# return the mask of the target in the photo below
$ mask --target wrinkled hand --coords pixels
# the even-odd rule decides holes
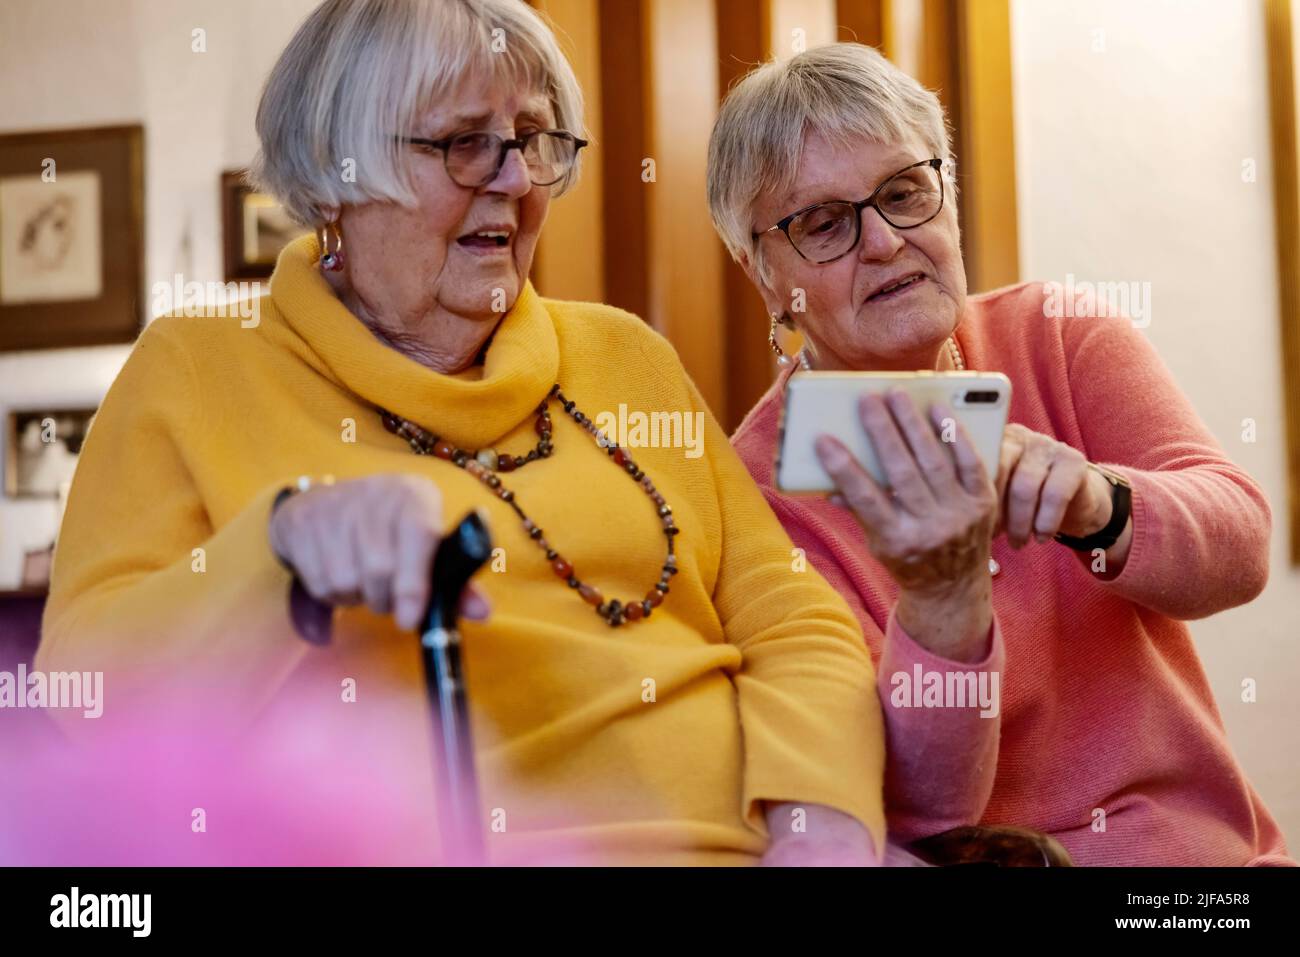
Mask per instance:
[[[393,614],[397,625],[406,630],[417,628],[430,600],[431,562],[442,533],[442,500],[437,486],[427,478],[405,474],[382,474],[312,488],[288,498],[275,511],[268,529],[272,547],[277,555],[293,567],[306,590],[317,600],[338,605],[365,604],[378,614]],[[486,619],[489,608],[485,596],[472,584],[466,588],[460,609],[464,618]]]
[[[997,532],[1005,532],[1009,545],[1021,548],[1033,538],[1043,543],[1059,532],[1070,536],[1083,537],[1103,529],[1111,518],[1112,487],[1101,474],[1089,467],[1084,455],[1072,447],[1017,423],[1010,423],[1005,428],[996,485],[1000,506]]]
[[[966,431],[945,403],[934,403],[927,421],[905,390],[894,388],[884,398],[867,394],[860,399],[859,414],[891,489],[883,489],[835,438],[821,435],[816,444],[817,455],[839,490],[839,495],[864,526],[871,554],[886,568],[902,590],[921,593],[945,590],[959,584],[987,577],[987,563],[996,516],[997,492]],[[945,420],[951,420],[953,442],[942,442]]]

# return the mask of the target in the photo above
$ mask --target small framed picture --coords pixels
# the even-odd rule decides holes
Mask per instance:
[[[96,411],[93,407],[46,409],[9,410],[6,426],[5,457],[5,495],[10,498],[61,498],[70,484],[78,457]]]
[[[309,231],[293,221],[283,207],[272,197],[256,191],[248,184],[245,170],[233,170],[223,173],[221,183],[223,218],[224,269],[226,281],[265,279],[271,276],[281,250],[290,242]]]
[[[0,352],[130,342],[139,334],[143,319],[143,131],[139,125],[0,135]]]

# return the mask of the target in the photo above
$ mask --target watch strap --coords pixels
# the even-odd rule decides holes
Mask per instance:
[[[1118,541],[1128,523],[1131,513],[1131,487],[1127,480],[1116,473],[1089,463],[1089,467],[1100,473],[1111,484],[1112,494],[1112,514],[1106,526],[1091,535],[1080,537],[1070,536],[1058,533],[1054,536],[1055,540],[1074,550],[1090,553],[1096,549],[1108,550]]]

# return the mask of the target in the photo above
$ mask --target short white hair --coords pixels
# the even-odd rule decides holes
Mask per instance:
[[[327,209],[373,201],[415,204],[410,167],[411,154],[393,136],[413,134],[412,125],[430,105],[449,95],[464,78],[481,75],[505,83],[521,85],[549,97],[557,128],[583,136],[583,103],[578,83],[551,30],[522,0],[326,0],[306,19],[279,58],[266,83],[255,121],[261,147],[250,174],[254,185],[277,198],[296,220],[313,228],[325,224]],[[552,188],[559,194],[573,186],[579,170],[576,160],[571,172]]]
[[[754,253],[750,212],[759,195],[790,190],[798,174],[805,137],[813,131],[839,144],[864,140],[896,145],[916,137],[933,156],[943,159],[946,178],[954,183],[951,137],[944,111],[936,95],[869,46],[853,43],[835,43],[811,49],[786,60],[768,62],[747,73],[731,90],[722,104],[709,144],[707,191],[711,219],[734,260]]]

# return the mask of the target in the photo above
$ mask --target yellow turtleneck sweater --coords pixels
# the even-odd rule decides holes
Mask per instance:
[[[765,849],[762,801],[831,805],[863,821],[883,848],[883,733],[871,664],[857,624],[839,596],[803,563],[687,376],[671,346],[637,318],[607,306],[543,300],[527,285],[494,334],[480,375],[440,376],[380,342],[334,296],[316,267],[317,244],[309,237],[284,250],[254,329],[237,318],[161,318],[149,324],[103,404],[81,455],[59,540],[37,669],[105,671],[105,711],[170,690],[223,685],[232,707],[256,715],[289,687],[338,702],[340,682],[355,679],[358,701],[407,697],[414,762],[430,763],[417,639],[365,608],[336,609],[330,645],[312,646],[297,636],[286,613],[290,576],[269,550],[268,511],[277,491],[303,473],[346,479],[390,471],[428,475],[441,489],[448,528],[472,508],[486,510],[501,561],[477,577],[494,608],[490,620],[463,626],[483,807],[509,809],[509,828],[488,838],[494,860],[509,860],[548,833],[572,834],[599,861],[654,863],[747,862]],[[647,620],[612,629],[557,576],[508,506],[450,462],[417,455],[383,427],[375,407],[383,406],[464,448],[521,454],[535,443],[535,409],[556,382],[584,414],[704,412],[703,456],[682,448],[630,448],[675,512],[679,569],[664,602]],[[665,552],[661,524],[647,495],[554,403],[554,454],[502,477],[581,578],[620,600],[642,595],[657,581]]]

